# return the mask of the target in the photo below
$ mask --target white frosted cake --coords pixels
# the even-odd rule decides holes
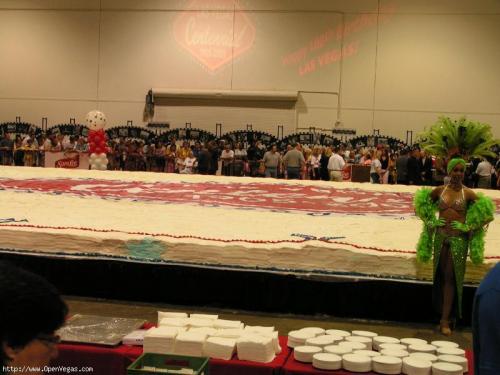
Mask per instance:
[[[287,272],[328,274],[350,274],[419,280],[431,279],[431,265],[420,265],[415,262],[415,248],[422,223],[413,214],[412,200],[416,187],[316,181],[289,181],[269,179],[134,172],[91,171],[42,168],[0,167],[0,198],[2,202],[2,216],[0,220],[1,251],[71,257],[105,257],[145,262],[150,261],[221,268],[256,269]],[[500,224],[498,220],[490,224],[486,239],[485,265],[468,267],[466,281],[479,282],[500,254]],[[500,208],[500,191],[483,191],[490,196]]]

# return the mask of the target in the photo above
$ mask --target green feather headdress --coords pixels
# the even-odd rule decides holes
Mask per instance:
[[[494,157],[497,155],[490,149],[494,146],[499,144],[500,140],[493,137],[490,125],[468,120],[464,116],[458,120],[453,120],[448,117],[440,117],[438,121],[427,130],[419,135],[419,140],[420,146],[430,154],[443,157],[448,158],[454,155],[461,155],[466,159],[473,157],[484,157],[489,156]]]

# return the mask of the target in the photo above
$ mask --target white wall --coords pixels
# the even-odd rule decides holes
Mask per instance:
[[[285,135],[308,126],[331,129],[338,118],[345,127],[356,128],[359,134],[371,133],[373,129],[405,139],[406,130],[420,131],[443,114],[455,117],[465,114],[470,118],[490,123],[496,136],[500,136],[500,17],[500,1],[496,0],[315,0],[95,0],[0,0],[0,122],[11,121],[20,115],[24,121],[40,124],[42,117],[48,117],[49,125],[75,118],[81,122],[88,111],[97,107],[105,112],[111,125],[123,124],[129,120],[143,125],[144,97],[150,88],[249,90],[282,90],[331,92],[339,95],[302,93],[295,108],[244,107],[176,104],[156,107],[156,121],[170,121],[175,128],[190,120],[193,126],[215,131],[215,122],[223,122],[223,132],[245,127],[246,123],[252,123],[254,129],[276,133],[277,123],[285,124]],[[208,44],[201,40],[207,35],[223,37]],[[345,55],[341,59],[335,58],[343,46]],[[191,46],[186,46],[185,37],[190,38]],[[194,56],[193,50],[206,54]],[[213,44],[230,44],[221,48]]]

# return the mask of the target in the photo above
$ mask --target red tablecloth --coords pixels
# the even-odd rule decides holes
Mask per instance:
[[[313,368],[311,364],[302,363],[295,360],[292,353],[288,358],[288,359],[282,371],[282,375],[327,375],[325,374],[334,375],[353,375],[353,373],[345,370],[326,371]],[[466,350],[466,356],[468,360],[469,366],[469,370],[468,375],[474,375],[473,357],[472,352]],[[379,375],[373,372],[363,373],[363,375]]]
[[[126,374],[126,368],[142,354],[142,347],[129,346],[121,345],[115,348],[101,347],[89,345],[79,345],[59,344],[59,357],[51,363],[51,366],[81,367],[93,367],[92,375],[122,375]],[[280,344],[282,348],[282,352],[270,363],[260,363],[238,360],[236,356],[231,360],[228,361],[215,359],[210,359],[210,375],[278,375],[283,367],[290,353],[290,349],[286,345],[287,337],[280,337]],[[64,370],[51,372],[51,374],[67,374]]]

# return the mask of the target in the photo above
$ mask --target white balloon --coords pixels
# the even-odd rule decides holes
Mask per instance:
[[[101,112],[97,110],[93,110],[93,111],[88,112],[86,116],[86,123],[90,130],[98,130],[103,129],[106,125],[106,116]]]
[[[92,153],[90,156],[89,161],[90,159],[90,163],[91,163],[96,160],[97,160],[99,156],[95,153]]]
[[[100,164],[100,168],[98,169],[103,170],[107,170],[107,165]]]

